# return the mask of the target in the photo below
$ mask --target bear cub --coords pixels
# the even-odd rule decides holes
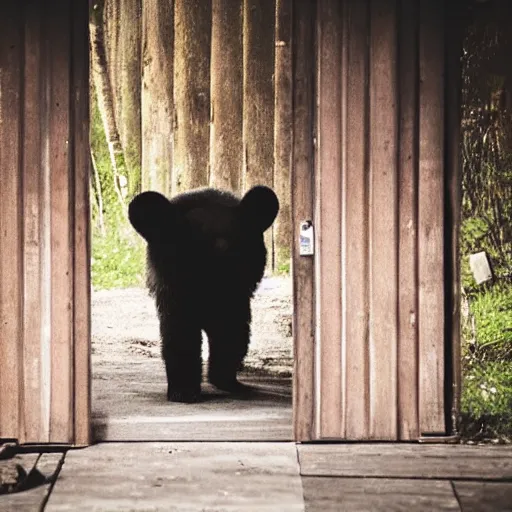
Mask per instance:
[[[251,318],[250,301],[263,275],[267,257],[263,234],[273,223],[279,210],[279,202],[274,192],[266,186],[254,186],[240,199],[231,193],[210,188],[198,189],[178,195],[169,200],[160,193],[149,191],[137,195],[129,205],[129,219],[133,227],[147,241],[147,283],[150,293],[155,299],[159,318],[162,343],[162,355],[165,363],[168,387],[167,396],[169,401],[190,403],[198,400],[201,392],[202,370],[201,344],[203,329],[207,334],[209,345],[208,380],[219,389],[235,393],[244,392],[244,386],[236,378],[248,349]]]

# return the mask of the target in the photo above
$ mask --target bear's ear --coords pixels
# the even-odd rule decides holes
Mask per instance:
[[[253,187],[245,194],[240,203],[240,209],[244,223],[259,231],[264,232],[271,226],[277,215],[279,210],[279,202],[277,197],[273,190],[265,186],[258,185]]]
[[[171,228],[173,213],[171,204],[167,198],[158,192],[148,191],[136,196],[130,203],[128,209],[129,220],[136,231],[145,239],[149,242],[153,242],[161,240],[168,233]]]

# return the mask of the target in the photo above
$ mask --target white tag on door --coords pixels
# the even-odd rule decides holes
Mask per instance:
[[[301,222],[300,227],[300,255],[305,256],[314,255],[314,235],[313,224],[310,220]]]

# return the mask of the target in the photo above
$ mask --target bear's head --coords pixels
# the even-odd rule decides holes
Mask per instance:
[[[166,247],[179,245],[185,250],[203,250],[217,254],[227,253],[242,246],[249,248],[256,241],[262,240],[262,235],[273,223],[279,210],[279,202],[276,195],[270,188],[263,186],[254,186],[240,200],[230,193],[209,188],[195,190],[178,195],[170,200],[158,192],[150,191],[144,192],[135,197],[129,205],[129,219],[134,228],[148,243],[150,247],[156,245]]]

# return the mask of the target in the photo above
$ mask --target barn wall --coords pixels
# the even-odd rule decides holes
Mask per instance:
[[[308,42],[295,40],[295,51],[314,55],[315,80],[313,85],[298,81],[298,55],[295,61],[295,96],[311,94],[307,123],[300,127],[301,138],[310,136],[314,145],[306,159],[311,173],[304,178],[300,153],[295,153],[295,180],[312,180],[313,205],[294,210],[296,234],[300,219],[314,218],[316,250],[315,257],[301,257],[294,247],[294,265],[301,270],[312,264],[314,286],[308,298],[304,296],[303,277],[296,276],[296,292],[305,302],[296,305],[296,360],[307,372],[296,372],[296,433],[297,439],[408,440],[427,435],[444,435],[451,431],[450,412],[454,374],[452,366],[452,347],[457,344],[456,279],[457,273],[455,240],[458,210],[458,98],[455,92],[459,67],[456,34],[457,5],[441,0],[343,0],[321,0],[307,3],[316,13],[315,30]],[[305,4],[296,11],[296,28],[309,21]],[[310,192],[301,185],[296,195]]]
[[[88,3],[69,0],[9,0],[2,3],[0,22],[0,353],[0,438],[13,438],[22,443],[62,443],[85,444],[89,442],[90,391],[89,370],[89,226],[88,172],[89,160],[88,124]]]

